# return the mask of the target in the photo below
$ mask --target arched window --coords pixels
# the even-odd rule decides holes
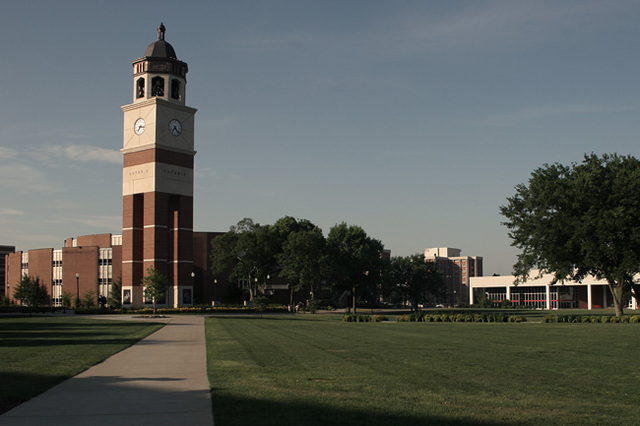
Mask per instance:
[[[174,99],[180,99],[180,81],[176,79],[171,80],[171,97]]]
[[[145,96],[145,79],[143,78],[139,78],[136,83],[136,98],[141,98]]]
[[[161,77],[154,77],[152,80],[152,96],[164,96],[164,79]]]

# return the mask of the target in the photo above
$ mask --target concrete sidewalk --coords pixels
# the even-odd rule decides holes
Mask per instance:
[[[213,425],[213,419],[209,387],[206,368],[206,353],[204,329],[204,317],[184,315],[159,320],[168,323],[165,327],[134,345],[0,416],[0,425],[89,425],[93,426],[104,425]]]

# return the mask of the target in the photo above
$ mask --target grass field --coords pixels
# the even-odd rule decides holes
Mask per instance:
[[[618,425],[637,424],[637,410],[640,405],[638,356],[640,347],[640,324],[592,324],[412,323],[343,323],[336,316],[302,315],[258,318],[207,318],[208,361],[215,423],[221,426],[254,424],[269,425],[473,425],[588,425]]]
[[[137,322],[109,321],[67,317],[18,316],[14,317],[0,317],[0,414],[53,386],[71,377],[129,346],[161,327],[163,325]]]

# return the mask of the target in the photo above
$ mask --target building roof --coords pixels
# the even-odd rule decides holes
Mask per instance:
[[[165,58],[177,59],[177,56],[173,47],[169,43],[164,40],[166,29],[162,23],[158,28],[158,40],[150,44],[145,51],[144,57]]]

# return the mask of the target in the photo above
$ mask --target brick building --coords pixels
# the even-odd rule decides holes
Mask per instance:
[[[122,276],[122,235],[98,234],[65,239],[64,247],[58,249],[50,248],[13,252],[6,255],[7,272],[3,288],[11,299],[11,291],[25,274],[37,280],[46,287],[53,306],[62,306],[62,292],[69,292],[73,301],[77,296],[82,299],[88,292],[94,292],[97,304],[98,297],[108,298],[112,284]],[[183,305],[199,304],[208,304],[216,300],[228,300],[234,286],[230,283],[222,280],[218,281],[211,274],[209,257],[211,240],[222,233],[218,232],[193,232],[193,274],[189,277],[193,298]],[[130,293],[123,289],[122,299],[124,306],[133,306],[133,300]]]
[[[445,283],[446,293],[440,301],[441,303],[452,306],[465,305],[470,303],[469,292],[471,277],[478,277],[483,276],[483,258],[476,256],[461,256],[461,249],[443,247],[445,248],[427,248],[424,253],[426,261],[435,262],[439,271],[443,276]]]
[[[61,306],[63,291],[71,294],[73,300],[77,296],[81,298],[92,291],[98,303],[98,297],[108,297],[113,280],[121,275],[122,253],[121,235],[99,234],[66,239],[63,247],[59,249],[49,248],[15,252],[6,256],[7,271],[5,283],[5,290],[11,299],[11,292],[24,275],[35,279],[46,287],[53,306]]]
[[[5,255],[15,252],[15,246],[0,245],[0,283],[5,283],[6,277],[5,279],[6,270],[5,259]],[[0,295],[6,295],[6,291],[5,286],[0,286]]]

